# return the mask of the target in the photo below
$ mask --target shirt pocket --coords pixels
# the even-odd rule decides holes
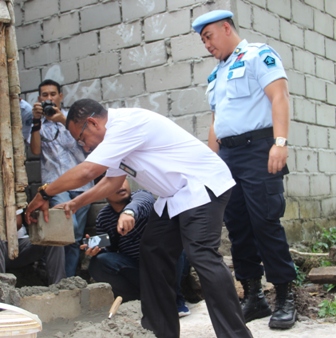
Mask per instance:
[[[242,67],[229,71],[228,75],[227,88],[227,97],[230,99],[240,98],[250,96],[250,91],[248,78],[245,73],[246,73],[246,67]]]

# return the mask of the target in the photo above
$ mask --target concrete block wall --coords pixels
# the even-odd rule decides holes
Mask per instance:
[[[42,0],[15,0],[16,28],[20,59],[19,68],[22,96],[32,103],[37,99],[37,85],[45,78],[52,78],[63,84],[64,106],[69,107],[75,100],[86,97],[95,99],[108,107],[126,107],[139,106],[156,111],[170,118],[201,140],[206,142],[211,116],[204,94],[208,76],[216,63],[215,59],[206,51],[199,37],[190,27],[195,17],[210,10],[223,8],[232,10],[241,36],[251,42],[267,42],[281,54],[288,75],[291,100],[290,156],[288,162],[291,173],[285,179],[288,209],[283,220],[289,235],[295,227],[300,233],[292,238],[305,238],[313,233],[304,228],[316,229],[310,224],[331,226],[336,218],[335,129],[336,120],[335,113],[336,94],[335,75],[336,41],[336,2],[332,0],[206,0],[48,0],[48,5]],[[36,175],[29,172],[37,159],[28,155],[27,167],[31,185],[38,184]]]

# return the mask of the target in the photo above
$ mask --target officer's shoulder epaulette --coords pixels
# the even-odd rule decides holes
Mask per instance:
[[[265,46],[267,46],[267,44],[265,43],[249,43],[247,47],[256,48],[260,49],[261,48]]]

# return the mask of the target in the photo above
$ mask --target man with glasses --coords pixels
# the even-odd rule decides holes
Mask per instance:
[[[61,108],[63,97],[59,83],[50,79],[46,79],[39,86],[39,95],[38,100],[33,107],[33,126],[31,131],[30,146],[32,153],[36,155],[41,155],[41,174],[42,186],[38,190],[43,194],[44,188],[46,184],[52,182],[67,171],[85,160],[85,155],[82,147],[76,141],[65,127],[67,112]],[[90,205],[79,209],[73,216],[74,230],[76,242],[65,247],[65,266],[67,278],[75,275],[80,255],[79,245],[84,233],[87,215]],[[50,207],[60,203],[66,202],[76,197],[93,186],[91,181],[84,186],[57,194],[50,201]]]
[[[216,334],[217,338],[251,338],[252,336],[246,325],[229,268],[224,264],[222,255],[218,251],[222,231],[224,211],[235,183],[228,168],[222,160],[202,142],[190,134],[166,117],[151,111],[139,108],[106,109],[96,101],[89,99],[82,99],[75,102],[70,108],[66,124],[67,128],[76,140],[83,142],[85,151],[92,151],[84,162],[73,168],[45,188],[44,193],[45,199],[38,193],[26,209],[26,219],[29,224],[33,221],[31,215],[33,210],[39,209],[43,211],[44,217],[48,217],[49,199],[63,191],[78,187],[97,177],[106,171],[105,177],[89,191],[58,207],[64,209],[68,217],[82,206],[110,195],[121,188],[127,174],[132,179],[158,197],[151,213],[140,243],[140,295],[143,316],[141,322],[143,327],[152,331],[158,338],[180,337],[179,317],[176,305],[175,281],[177,261],[183,248],[190,264],[194,267],[200,279],[202,290]],[[117,231],[122,236],[127,234],[134,228],[135,220],[132,217],[118,220]]]

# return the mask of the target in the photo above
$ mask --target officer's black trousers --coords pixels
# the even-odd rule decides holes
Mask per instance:
[[[226,338],[234,337],[238,338],[253,337],[245,325],[239,302],[230,271],[223,262],[223,258],[218,252],[222,228],[223,213],[230,195],[230,191],[216,198],[210,190],[208,190],[211,202],[199,207],[183,212],[170,220],[166,209],[160,218],[154,211],[143,234],[140,251],[140,279],[141,301],[143,317],[142,322],[143,327],[151,330],[160,338],[179,338],[179,321],[175,299],[176,295],[174,286],[175,278],[175,266],[182,249],[182,242],[190,264],[196,269],[201,282],[202,290],[217,337]]]
[[[231,197],[225,211],[224,219],[232,245],[232,254],[236,279],[241,280],[261,277],[265,271],[267,280],[272,283],[277,284],[287,283],[295,279],[296,275],[292,259],[291,259],[284,229],[280,222],[285,210],[283,175],[288,172],[286,166],[283,171],[276,174],[268,173],[267,166],[269,151],[273,144],[273,137],[250,142],[246,145],[231,148],[221,147],[219,155],[226,163],[230,169],[237,184],[233,187]]]

